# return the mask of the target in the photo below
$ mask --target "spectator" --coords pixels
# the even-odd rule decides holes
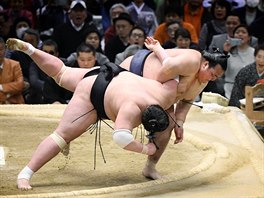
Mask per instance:
[[[213,48],[218,48],[222,53],[223,51],[223,45],[227,39],[228,41],[229,39],[234,37],[233,32],[235,28],[239,25],[240,25],[240,20],[238,16],[232,14],[228,16],[225,23],[226,31],[226,33],[220,34],[213,36],[212,41],[209,47],[209,50],[212,51],[213,51]],[[258,38],[252,36],[250,40],[250,46],[252,47],[256,47],[258,43]]]
[[[196,31],[193,25],[187,22],[184,22],[182,19],[182,12],[179,8],[175,7],[166,7],[165,10],[165,21],[159,25],[156,29],[153,37],[156,39],[163,45],[165,41],[166,41],[170,38],[169,37],[167,29],[167,24],[173,21],[178,20],[181,25],[181,26],[185,28],[190,32],[193,44],[194,43],[198,43],[198,39]]]
[[[59,25],[54,28],[54,31],[52,36],[53,40],[55,40],[59,47],[59,53],[61,57],[66,58],[73,52],[74,52],[79,45],[84,41],[85,37],[85,33],[90,29],[97,29],[95,25],[91,22],[86,22],[87,16],[87,9],[85,2],[82,0],[73,0],[70,6],[69,13],[69,17],[70,21]]]
[[[157,3],[156,9],[155,11],[158,23],[159,24],[160,24],[166,21],[166,15],[168,14],[167,12],[167,8],[175,8],[183,6],[183,1],[167,0],[159,0]]]
[[[127,9],[126,8],[123,4],[119,3],[117,3],[113,5],[112,6],[109,11],[111,23],[109,27],[106,30],[104,34],[104,41],[105,45],[116,35],[116,31],[114,27],[113,20],[113,19],[118,17],[120,13],[124,13],[123,12],[127,13]]]
[[[90,44],[95,48],[96,52],[99,52],[103,54],[104,53],[102,47],[101,48],[101,43],[102,39],[99,31],[95,29],[91,29],[86,32],[85,41],[85,43],[89,43]]]
[[[142,27],[148,36],[153,36],[156,29],[158,25],[157,18],[156,18],[154,10],[151,8],[146,4],[145,4],[144,0],[134,0],[127,6],[127,10],[133,21],[136,25]]]
[[[180,27],[181,29],[181,26],[179,22],[180,21],[175,20],[177,21],[172,21],[168,23],[167,24],[167,33],[169,36],[169,38],[164,42],[165,43],[161,46],[166,49],[171,48],[172,48],[176,47],[175,38],[175,33]]]
[[[203,50],[208,50],[210,44],[213,36],[219,34],[226,33],[226,25],[225,27],[227,17],[230,14],[231,10],[231,5],[228,1],[224,0],[215,0],[212,5],[211,9],[212,17],[213,19],[203,24],[199,37],[199,42],[198,44],[200,49]]]
[[[30,92],[27,99],[27,103],[32,104],[42,104],[44,103],[43,92],[44,83],[46,79],[48,76],[37,66],[35,62],[32,62],[29,68],[29,81],[31,86],[30,88]],[[58,48],[58,46],[56,42],[50,39],[48,39],[44,41],[40,49],[43,51],[48,53],[57,57],[59,57]]]
[[[76,51],[77,57],[75,64],[74,63],[73,67],[90,68],[94,67],[95,65],[99,65],[96,59],[96,51],[94,47],[90,44],[89,43],[85,43],[83,42],[78,46]]]
[[[240,20],[238,16],[232,14],[228,16],[225,22],[225,25],[226,33],[215,35],[213,37],[210,45],[209,48],[210,51],[213,51],[213,48],[218,48],[219,50],[219,51],[223,52],[223,46],[224,42],[230,38],[232,38],[234,37],[233,33],[236,26],[240,25]]]
[[[23,81],[23,77],[21,69],[19,62],[6,58],[5,57],[5,50],[6,50],[4,38],[0,37],[0,104],[23,104],[24,100],[22,94],[23,89],[24,85]]]
[[[114,63],[116,54],[117,54],[124,51],[129,44],[129,34],[132,29],[134,25],[134,23],[130,17],[127,13],[120,13],[118,17],[113,20],[116,32],[116,36],[111,39],[105,46],[105,54],[112,63],[113,61]]]
[[[10,32],[10,33],[9,37],[16,38],[17,38],[21,39],[25,31],[26,30],[32,27],[31,24],[30,20],[26,17],[23,16],[21,17],[16,18],[16,19],[11,27]]]
[[[8,51],[6,56],[9,58],[10,58],[19,62],[20,62],[24,79],[25,81],[29,82],[29,68],[30,64],[32,61],[30,57],[18,51]],[[25,31],[23,35],[22,33],[22,40],[31,43],[34,47],[38,48],[41,44],[41,43],[38,31],[34,29],[30,28],[26,30]]]
[[[11,24],[9,20],[8,21],[8,16],[6,12],[5,11],[1,11],[0,9],[0,37],[1,37],[5,40],[7,40],[10,34],[11,28]]]
[[[252,23],[249,28],[252,33],[252,35],[256,37],[258,40],[258,42],[259,44],[264,43],[264,24],[263,26],[264,22],[264,16],[263,16],[259,18],[253,22]]]
[[[24,82],[25,86],[23,92],[24,99],[26,104],[30,103],[30,101],[26,100],[29,98],[30,92],[29,72],[29,69],[32,62],[32,59],[27,55],[19,51],[9,51],[6,53],[6,57],[10,57],[9,58],[17,61],[20,62],[20,63],[22,70]],[[41,43],[38,31],[34,29],[30,28],[26,30],[22,36],[22,40],[31,43],[34,47],[38,48],[41,44]]]
[[[55,27],[63,23],[69,22],[68,11],[70,6],[68,0],[61,1],[55,0],[49,0],[46,5],[43,6],[37,10],[37,17],[38,23],[37,25],[40,32],[41,39],[44,40],[51,38]]]
[[[236,76],[234,84],[229,102],[229,106],[235,106],[240,107],[240,103],[239,100],[245,98],[245,87],[248,86],[254,86],[258,81],[262,79],[264,80],[264,44],[257,46],[254,52],[255,60],[254,62],[246,66],[240,70]]]
[[[215,35],[213,37],[211,43],[209,47],[209,51],[213,52],[216,48],[217,49],[221,52],[225,51],[223,49],[223,47],[225,42],[231,38],[235,37],[234,36],[233,33],[235,28],[239,25],[240,25],[240,20],[238,16],[230,14],[225,21],[226,33]],[[209,81],[209,82],[203,91],[204,92],[210,92],[217,93],[223,96],[225,96],[224,89],[224,74],[223,76],[219,78],[214,81]],[[251,41],[255,40],[252,37]]]
[[[115,60],[115,62],[118,66],[122,62],[128,57],[134,55],[136,52],[144,47],[145,37],[146,39],[146,33],[145,33],[143,28],[136,26],[130,31],[129,38],[129,43],[130,45],[122,52],[117,54]]]
[[[188,30],[184,28],[180,28],[176,31],[175,32],[175,42],[176,46],[174,47],[181,49],[197,49],[197,44],[191,42],[191,38],[190,34]]]
[[[24,4],[24,0],[10,0],[9,3],[9,8],[7,9],[6,10],[8,17],[9,15],[10,24],[13,24],[14,22],[17,18],[22,16],[27,17],[30,21],[33,28],[35,27],[35,23],[34,16],[32,12],[26,9],[25,10]]]
[[[239,16],[240,19],[242,24],[245,24],[250,27],[250,26],[253,22],[259,18],[264,15],[264,13],[258,8],[259,2],[259,0],[244,0],[246,1],[246,5],[240,8],[238,8],[233,11],[235,15]]]
[[[108,58],[103,54],[103,51],[100,44],[101,42],[101,37],[100,33],[96,30],[95,30],[92,29],[87,32],[86,37],[84,42],[93,46],[96,50],[96,59],[99,65],[103,65],[109,62],[110,62]],[[67,65],[70,66],[74,66],[75,63],[77,58],[77,54],[78,53],[74,52],[67,58]]]
[[[207,22],[211,20],[211,15],[209,11],[203,7],[203,3],[202,5],[203,0],[187,0],[184,6],[183,7],[183,13],[184,13],[183,17],[183,21],[190,23],[193,25],[196,31],[198,38],[200,35],[200,33],[202,25]]]
[[[49,77],[45,80],[43,92],[44,100],[44,102],[50,104],[68,104],[73,94],[73,93],[68,90],[67,90],[60,86],[55,82],[53,78]],[[99,64],[96,62],[96,58],[95,54],[96,52],[92,45],[83,43],[77,48],[76,52],[77,54],[77,61],[75,65],[75,67],[85,68],[89,68],[93,67]]]
[[[243,67],[254,62],[255,61],[254,56],[254,48],[252,48],[249,44],[249,43],[251,36],[247,26],[243,24],[241,24],[234,29],[234,38],[236,38],[241,39],[241,43],[236,46],[232,47],[229,41],[224,42],[224,51],[229,52],[230,57],[227,64],[227,69],[225,73],[225,85],[224,83],[225,96],[229,99],[232,91],[236,75]]]

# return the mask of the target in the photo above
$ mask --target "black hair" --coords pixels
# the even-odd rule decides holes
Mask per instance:
[[[14,28],[16,28],[17,24],[21,22],[25,22],[29,25],[30,29],[32,26],[31,22],[29,18],[24,16],[19,16],[21,17],[16,18],[13,23]]]
[[[54,46],[55,51],[58,52],[58,46],[57,42],[52,39],[47,39],[43,41],[42,44],[42,49],[44,45],[47,46]]]
[[[78,57],[80,52],[85,52],[89,53],[92,52],[92,53],[95,57],[96,51],[96,50],[91,44],[85,43],[84,42],[82,43],[78,46],[76,50],[77,54]]]
[[[98,30],[93,28],[90,29],[88,29],[85,33],[85,37],[86,39],[88,35],[92,33],[96,33],[98,36],[101,43],[102,37],[102,36]]]
[[[186,29],[182,27],[179,28],[179,29],[175,31],[175,37],[174,37],[176,41],[178,37],[181,36],[184,38],[189,38],[191,41],[191,36],[189,31]]]
[[[225,19],[230,15],[232,7],[231,3],[230,3],[226,0],[216,0],[214,1],[213,2],[211,8],[212,18],[214,19],[216,18],[214,12],[214,10],[216,6],[217,5],[221,7],[225,7],[226,9],[226,14],[224,19]]]
[[[213,52],[209,52],[205,50],[201,52],[203,53],[202,54],[203,58],[207,60],[208,62],[209,60],[209,68],[213,68],[218,64],[220,64],[223,70],[226,71],[227,67],[227,60],[229,57],[230,56],[226,54],[219,51],[219,49],[214,49],[214,51]]]
[[[146,130],[152,133],[155,132],[160,132],[165,130],[169,125],[169,118],[167,113],[163,108],[158,105],[151,105],[145,109],[143,113],[142,118],[141,120],[143,125]]]
[[[26,29],[23,34],[22,39],[26,33],[30,35],[34,35],[37,39],[37,41],[38,43],[40,39],[40,35],[38,30],[31,28],[27,29]]]
[[[180,28],[181,26],[182,28],[181,22],[178,20],[175,20],[171,21],[167,23],[166,24],[167,27],[173,24],[178,24]]]
[[[144,35],[145,38],[147,35],[145,31],[142,27],[136,25],[136,26],[133,27],[129,33],[129,36],[131,36],[132,32],[136,29],[138,29],[142,31]]]
[[[233,35],[234,35],[238,28],[242,27],[246,29],[250,37],[252,34],[249,28],[246,24],[241,24],[237,26],[236,26],[233,31]]]
[[[255,47],[254,55],[256,58],[256,56],[260,50],[263,50],[264,52],[264,43],[260,44]]]

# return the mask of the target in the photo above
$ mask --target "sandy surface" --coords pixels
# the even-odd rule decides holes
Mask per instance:
[[[16,189],[16,177],[19,171],[26,165],[40,141],[50,134],[57,125],[65,106],[61,105],[37,105],[29,106],[25,105],[13,106],[0,106],[0,151],[4,150],[5,157],[0,158],[0,197],[80,197],[172,197],[195,198],[218,197],[225,198],[264,197],[264,147],[263,140],[245,116],[237,109],[214,110],[206,108],[202,111],[196,108],[192,108],[185,126],[185,139],[183,143],[173,146],[173,137],[158,165],[158,169],[164,177],[160,180],[152,181],[142,177],[141,172],[145,162],[146,156],[120,149],[111,139],[111,129],[106,124],[102,123],[101,142],[106,164],[103,159],[98,141],[95,154],[95,134],[85,133],[71,143],[71,152],[68,158],[60,154],[46,165],[32,178],[31,183],[34,189],[25,193]],[[142,139],[144,135],[140,129],[133,131],[137,139]]]

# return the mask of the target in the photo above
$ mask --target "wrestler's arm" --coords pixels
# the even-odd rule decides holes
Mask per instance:
[[[148,37],[146,38],[144,43],[147,48],[151,51],[153,51],[160,61],[162,64],[168,57],[169,59],[169,55],[166,52],[164,48],[160,45],[159,41],[151,37]]]
[[[176,144],[182,141],[183,139],[183,125],[184,123],[191,106],[192,100],[188,100],[187,102],[181,101],[178,102],[176,106],[175,112],[175,116],[176,122],[177,123],[174,129],[175,134],[176,138],[175,142],[174,143]]]
[[[132,131],[133,129],[133,128],[137,127],[138,123],[140,122],[141,112],[141,111],[137,105],[133,102],[126,102],[120,106],[115,122],[114,129],[120,129],[122,128],[127,129]]]
[[[187,76],[189,75],[197,72],[200,66],[201,55],[198,51],[190,49],[173,49],[178,51],[176,56],[169,56],[166,51],[160,44],[158,41],[150,37],[148,37],[145,41],[145,45],[149,50],[153,51],[160,61],[162,66],[156,74],[155,79],[160,82],[165,82],[171,79],[174,79],[180,75],[183,76]]]
[[[125,100],[121,106],[120,106],[115,120],[114,121],[114,127],[113,138],[114,142],[122,148],[130,151],[137,152],[141,153],[143,145],[139,142],[135,140],[132,134],[132,130],[140,124],[141,112],[140,108],[136,104],[135,102],[126,101]]]

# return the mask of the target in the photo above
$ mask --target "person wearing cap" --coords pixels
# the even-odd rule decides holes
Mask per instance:
[[[88,14],[86,5],[84,1],[82,0],[75,0],[71,3],[68,15],[69,15],[69,21],[59,25],[54,28],[54,31],[52,35],[52,39],[55,40],[59,47],[59,53],[61,57],[66,58],[72,53],[76,51],[77,47],[85,40],[85,32],[91,29],[97,29],[96,25],[91,21],[87,21]]]
[[[120,13],[118,17],[114,18],[113,21],[116,32],[116,36],[113,37],[105,46],[105,54],[111,62],[114,62],[117,54],[124,51],[129,45],[129,34],[133,27],[134,27],[134,23],[130,17],[127,13]]]

